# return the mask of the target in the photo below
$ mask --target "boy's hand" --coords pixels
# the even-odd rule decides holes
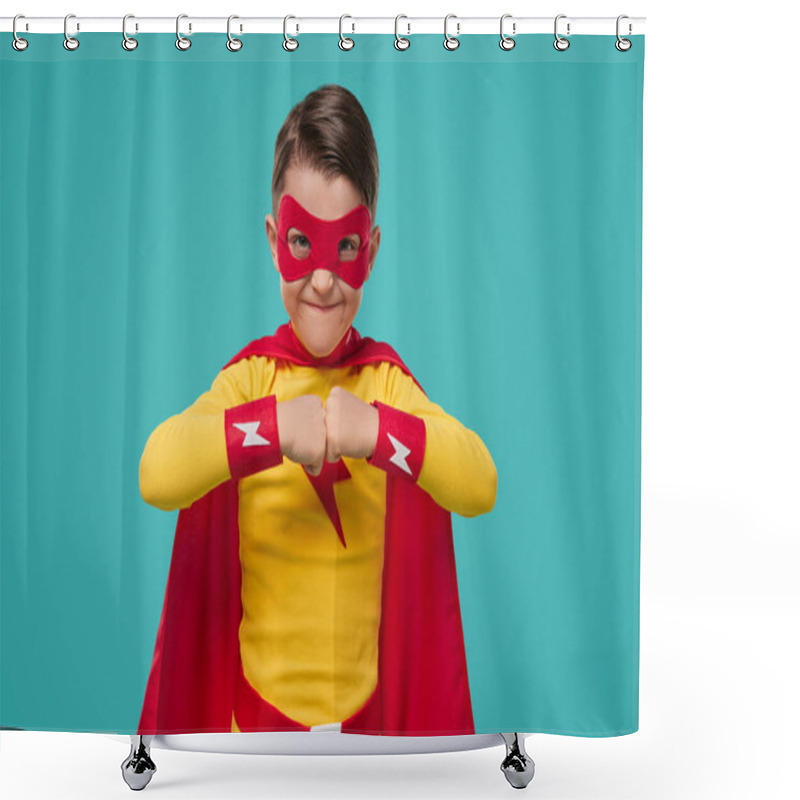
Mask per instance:
[[[320,475],[326,454],[326,414],[321,398],[315,395],[301,395],[291,400],[276,403],[278,431],[282,454],[291,460],[304,466],[311,475]]]
[[[371,457],[376,445],[379,429],[379,412],[376,408],[339,386],[333,386],[325,405],[325,426],[327,430],[327,443],[325,458],[329,463],[337,461],[343,456],[358,458]]]

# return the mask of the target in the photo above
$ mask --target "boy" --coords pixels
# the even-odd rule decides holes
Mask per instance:
[[[492,510],[498,477],[490,455],[480,438],[429,400],[391,347],[360,336],[352,326],[380,244],[380,228],[374,225],[378,183],[377,151],[369,122],[358,100],[343,86],[319,87],[291,110],[276,139],[271,213],[266,216],[266,232],[290,322],[239,352],[193,405],[159,425],[148,439],[139,467],[142,498],[163,510],[181,508],[163,612],[138,733],[269,730],[316,730],[413,735],[474,733],[459,610],[449,511],[471,517]]]

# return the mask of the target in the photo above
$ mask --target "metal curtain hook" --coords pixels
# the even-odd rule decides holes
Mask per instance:
[[[25,17],[24,15],[18,14],[13,18],[12,29],[13,36],[12,45],[14,49],[20,52],[25,50],[28,46],[28,42],[26,39],[22,38],[17,35],[17,20]]]
[[[554,46],[558,51],[564,51],[569,48],[570,44],[569,40],[559,35],[558,28],[558,23],[560,19],[566,19],[568,15],[560,14],[555,17],[554,28],[555,39]],[[568,21],[567,26],[567,35],[570,35],[570,24]]]
[[[397,50],[402,51],[408,49],[410,46],[410,39],[400,36],[398,30],[398,25],[401,18],[407,19],[406,15],[402,14],[395,17],[395,41],[394,45]],[[407,23],[408,33],[410,36],[410,23]]]
[[[620,23],[622,19],[629,19],[628,15],[621,15],[617,18],[616,27],[616,31],[617,41],[615,45],[618,50],[622,52],[628,51],[632,46],[631,40],[620,36]],[[632,31],[632,26],[629,22],[629,36]]]
[[[121,45],[127,51],[134,51],[138,46],[138,39],[128,36],[126,28],[128,19],[135,18],[133,14],[128,14],[123,17],[122,28],[123,39]]]
[[[457,30],[456,37],[451,37],[448,33],[448,21],[452,18],[457,18],[457,14],[449,14],[445,17],[444,24],[444,36],[445,36],[443,44],[445,48],[450,51],[454,51],[459,47],[460,43],[459,39],[457,37],[460,32],[460,22],[457,22]]]
[[[287,23],[289,19],[297,19],[292,15],[288,15],[284,17],[283,32],[284,37],[283,46],[284,49],[290,52],[296,50],[299,46],[299,39],[291,37],[287,34]],[[300,28],[296,26],[296,33]]]
[[[228,17],[227,26],[227,34],[228,40],[226,44],[227,49],[232,52],[237,52],[242,48],[243,44],[242,40],[231,36],[231,20],[240,18],[236,15],[232,15]]]
[[[349,14],[345,14],[340,17],[339,24],[339,34],[340,38],[339,45],[340,49],[348,51],[352,49],[355,44],[354,40],[343,35],[343,22],[345,18],[353,19]],[[354,31],[354,23],[351,23],[353,31]]]
[[[191,40],[181,35],[180,28],[180,21],[184,18],[188,18],[188,14],[179,14],[176,20],[176,48],[182,51],[188,50],[192,44]],[[191,32],[191,24],[189,27]]]
[[[500,40],[499,44],[500,48],[506,51],[513,49],[516,43],[514,38],[504,35],[504,20],[513,16],[510,14],[503,14],[500,20]],[[515,23],[512,23],[512,35],[516,33],[516,27]]]
[[[64,22],[64,42],[63,44],[64,48],[70,51],[76,50],[79,46],[79,41],[77,38],[69,36],[68,31],[68,20],[71,18],[76,18],[76,14],[66,14]],[[79,32],[79,24],[76,24],[76,28]]]

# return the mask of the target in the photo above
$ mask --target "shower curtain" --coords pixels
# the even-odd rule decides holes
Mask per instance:
[[[361,35],[344,51],[336,34],[306,34],[292,53],[277,34],[244,35],[241,50],[229,51],[225,34],[193,34],[191,49],[180,51],[172,34],[148,34],[129,52],[115,33],[82,34],[79,50],[67,51],[62,35],[31,34],[22,53],[0,34],[0,236],[0,724],[3,728],[131,733],[230,730],[232,705],[243,708],[238,730],[336,730],[389,735],[438,735],[519,731],[594,736],[624,735],[638,728],[641,318],[642,35],[623,53],[611,34],[576,36],[562,52],[548,35],[527,35],[506,52],[493,34],[462,36],[458,50],[442,48],[442,36],[413,35],[408,50],[395,49],[393,36]],[[372,207],[362,191],[337,211],[315,190],[278,208],[271,193],[277,137],[291,110],[314,91],[343,86],[362,107],[376,144],[380,186]],[[314,352],[286,301],[286,285],[326,271],[350,299],[375,225],[382,233],[351,330],[327,362]],[[275,452],[281,404],[301,395],[318,396],[328,430],[351,409],[370,421],[368,450],[324,461],[317,475],[296,453]],[[185,475],[164,467],[149,498],[143,488],[146,449],[161,423],[230,392],[206,438],[181,450]],[[163,485],[206,475],[206,443],[227,473],[158,506]],[[317,257],[330,243],[331,260],[271,248],[265,219],[277,216],[277,249],[288,246],[281,214],[308,237],[291,241]],[[358,229],[351,261],[336,238]],[[253,382],[246,396],[222,372]]]

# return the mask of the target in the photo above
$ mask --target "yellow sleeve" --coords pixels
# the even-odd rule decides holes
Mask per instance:
[[[411,377],[396,365],[385,365],[384,403],[423,419],[425,426],[425,452],[417,483],[443,508],[466,517],[476,516],[490,511],[495,504],[497,488],[497,472],[491,455],[479,436],[430,400]]]
[[[210,389],[198,397],[196,401],[182,412],[167,419],[155,428],[148,439],[140,461],[139,474],[140,492],[146,502],[163,510],[186,508],[212,489],[231,477],[225,435],[225,410],[264,396],[271,387],[274,376],[274,360],[260,357],[241,360],[220,372],[214,380]]]

